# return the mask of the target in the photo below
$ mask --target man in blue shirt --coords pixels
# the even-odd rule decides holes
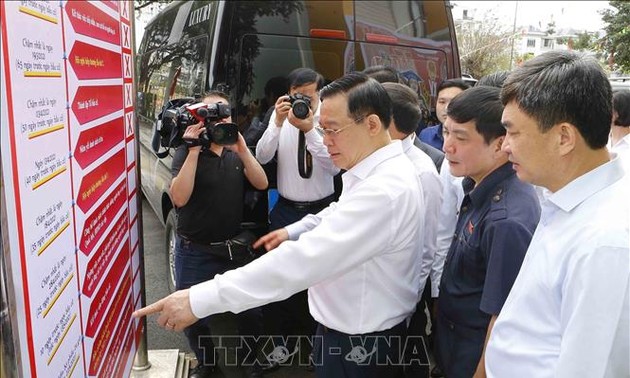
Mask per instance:
[[[540,207],[533,187],[518,180],[506,153],[500,149],[506,133],[501,123],[503,106],[500,100],[500,89],[491,87],[475,87],[462,92],[450,102],[444,127],[444,150],[453,176],[464,177],[463,185],[465,194],[459,213],[455,234],[444,265],[438,301],[436,338],[436,355],[447,377],[471,377],[476,373],[483,373],[483,354],[485,341],[517,275],[540,216]]]
[[[446,118],[446,110],[449,103],[455,96],[467,89],[471,87],[462,80],[458,79],[450,79],[442,82],[438,88],[438,96],[436,106],[436,115],[440,123],[440,124],[423,129],[418,131],[420,140],[439,150],[442,150],[444,139],[442,134],[443,132],[443,124]]]

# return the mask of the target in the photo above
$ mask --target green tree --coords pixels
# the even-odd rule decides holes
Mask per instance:
[[[167,4],[172,2],[174,0],[135,0],[134,3],[134,8],[137,12],[138,11],[146,7],[156,3],[162,3]]]
[[[590,51],[596,50],[596,46],[597,38],[594,34],[586,32],[577,33],[577,38],[573,40],[573,49],[579,51],[592,50]]]
[[[487,13],[482,19],[465,22],[455,26],[456,34],[460,56],[460,62],[463,72],[478,78],[497,71],[510,69],[510,49],[512,45],[512,39],[514,36],[501,25],[496,18]]]
[[[607,24],[604,29],[606,34],[600,41],[600,48],[607,53],[610,70],[620,70],[626,73],[630,73],[630,2],[626,0],[614,0],[609,2],[610,6],[615,9],[607,9],[600,11],[603,21]]]

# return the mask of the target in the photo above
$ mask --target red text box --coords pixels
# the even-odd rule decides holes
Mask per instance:
[[[78,88],[71,106],[76,118],[81,125],[104,116],[123,109],[123,86],[119,85],[113,85],[109,86],[82,86]]]
[[[100,281],[106,269],[114,255],[113,253],[106,253],[96,255],[100,258],[93,258],[89,263],[83,286],[83,294],[90,298],[91,298],[94,291],[97,285]],[[129,259],[129,246],[127,240],[125,242],[115,261],[114,261],[112,269],[117,266],[124,266]],[[117,246],[111,247],[110,250],[115,251]],[[105,261],[108,257],[110,260]]]
[[[103,124],[81,132],[78,139],[74,153],[74,157],[83,170],[84,169],[120,142],[124,140],[124,120],[122,117],[107,122]]]
[[[83,177],[79,190],[78,195],[77,203],[80,209],[86,214],[94,204],[111,186],[125,171],[125,151],[121,150],[95,169]]]
[[[76,33],[114,44],[120,45],[120,24],[113,18],[93,5],[86,1],[69,1],[66,5],[66,11],[71,24]]]
[[[90,215],[84,224],[79,248],[86,256],[90,255],[93,248],[113,219],[114,215],[120,210],[125,203],[126,186],[126,182],[122,181],[106,200]],[[116,234],[112,232],[108,238]]]
[[[79,80],[107,79],[112,78],[118,78],[122,77],[122,67],[121,54],[110,50],[105,49],[79,41],[75,41],[69,55],[68,59],[76,75]]]
[[[123,337],[127,334],[127,330],[131,319],[132,307],[131,297],[126,305],[119,325],[105,357],[102,370],[100,376],[105,377],[116,377],[113,373],[115,368],[115,364],[119,355],[122,350],[122,346],[124,342]]]
[[[90,337],[94,336],[103,318],[107,319],[106,323],[111,320],[112,315],[119,314],[122,303],[120,296],[122,294],[127,295],[131,284],[131,279],[128,274],[122,275],[129,270],[124,268],[128,265],[126,260],[121,264],[112,266],[90,306],[87,321],[86,336]],[[121,288],[118,292],[115,291],[118,284],[122,279],[123,281]],[[112,298],[114,298],[112,305],[110,309],[110,302],[112,302]]]

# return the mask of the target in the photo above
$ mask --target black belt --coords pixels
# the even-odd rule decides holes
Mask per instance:
[[[366,333],[360,334],[349,334],[327,327],[320,323],[319,324],[322,330],[322,333],[331,333],[348,336],[380,336],[384,335],[397,334],[403,332],[403,333],[407,330],[406,319],[400,323],[390,328],[385,330]]]
[[[279,195],[278,201],[281,202],[298,210],[307,210],[315,208],[323,208],[329,205],[335,199],[335,195],[331,193],[331,195],[319,200],[310,202],[306,202],[294,201],[287,199]]]
[[[249,246],[255,239],[247,240],[243,237],[244,233],[241,233],[234,238],[223,241],[216,242],[212,242],[205,244],[197,243],[190,240],[183,236],[178,235],[182,240],[183,243],[187,243],[191,245],[196,249],[204,251],[212,255],[231,260],[229,261],[242,262],[248,262],[254,259],[255,256]]]

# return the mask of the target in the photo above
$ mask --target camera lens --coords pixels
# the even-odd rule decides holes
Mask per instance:
[[[305,101],[300,99],[296,99],[292,104],[292,110],[295,116],[300,119],[305,119],[308,117],[310,109],[309,104]]]

